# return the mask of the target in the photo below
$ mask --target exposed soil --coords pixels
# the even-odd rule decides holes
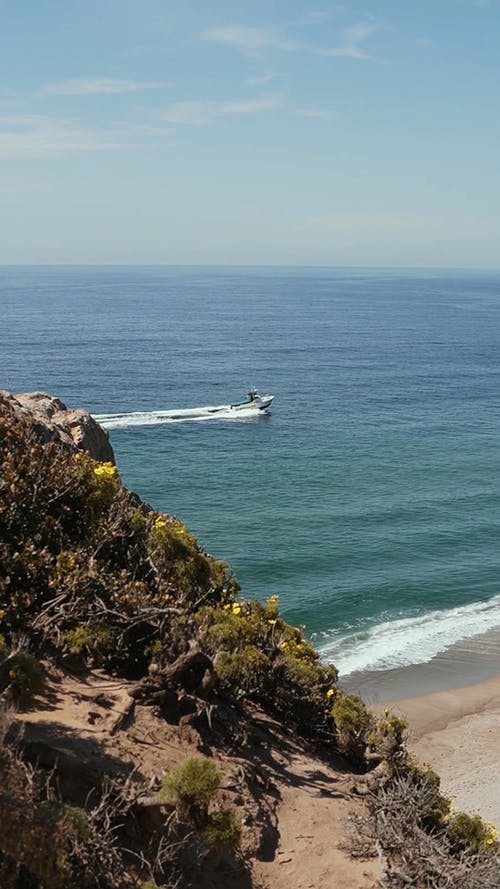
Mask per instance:
[[[205,874],[200,887],[234,887],[238,889],[372,889],[383,869],[377,857],[363,861],[352,859],[344,847],[356,814],[364,814],[364,802],[352,794],[353,778],[341,760],[329,765],[313,755],[300,741],[284,733],[280,725],[259,712],[253,712],[249,734],[237,752],[208,747],[190,719],[180,717],[174,725],[152,707],[134,702],[129,693],[133,684],[122,680],[115,680],[96,670],[83,677],[50,671],[46,692],[16,717],[23,726],[23,745],[30,760],[50,769],[56,762],[61,793],[80,805],[109,777],[115,778],[140,797],[145,805],[156,796],[165,772],[191,755],[212,755],[224,777],[218,803],[237,811],[243,825],[242,852],[248,867],[238,874]]]

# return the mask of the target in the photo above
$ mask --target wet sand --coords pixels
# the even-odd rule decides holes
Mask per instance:
[[[500,630],[494,630],[457,643],[427,663],[393,669],[351,674],[347,677],[340,677],[341,684],[349,691],[355,691],[368,703],[375,706],[387,701],[424,695],[477,684],[500,674]]]

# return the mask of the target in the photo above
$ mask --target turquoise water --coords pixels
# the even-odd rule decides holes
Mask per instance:
[[[500,495],[498,486],[500,415],[500,274],[484,273],[309,269],[151,268],[0,268],[1,341],[0,386],[12,391],[45,390],[98,415],[116,415],[108,426],[124,482],[156,507],[181,517],[213,555],[229,560],[247,596],[280,594],[282,609],[290,621],[303,624],[320,649],[347,673],[424,662],[454,642],[500,624]],[[170,420],[160,413],[239,401],[252,384],[276,395],[271,416]]]

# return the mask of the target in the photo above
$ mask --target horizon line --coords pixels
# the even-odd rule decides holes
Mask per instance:
[[[322,269],[339,270],[344,269],[381,271],[385,270],[410,271],[443,271],[500,272],[500,266],[476,265],[432,265],[422,264],[418,265],[406,264],[397,265],[383,264],[374,265],[366,264],[339,264],[287,263],[247,263],[199,262],[188,263],[170,262],[20,262],[14,263],[0,262],[0,269],[7,268],[180,268],[185,269],[198,268],[269,269],[289,268],[294,269]]]

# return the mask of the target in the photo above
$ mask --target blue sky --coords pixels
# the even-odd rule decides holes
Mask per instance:
[[[59,0],[0,0],[0,263],[192,263],[500,267],[500,0],[378,0],[312,3],[293,0]]]

